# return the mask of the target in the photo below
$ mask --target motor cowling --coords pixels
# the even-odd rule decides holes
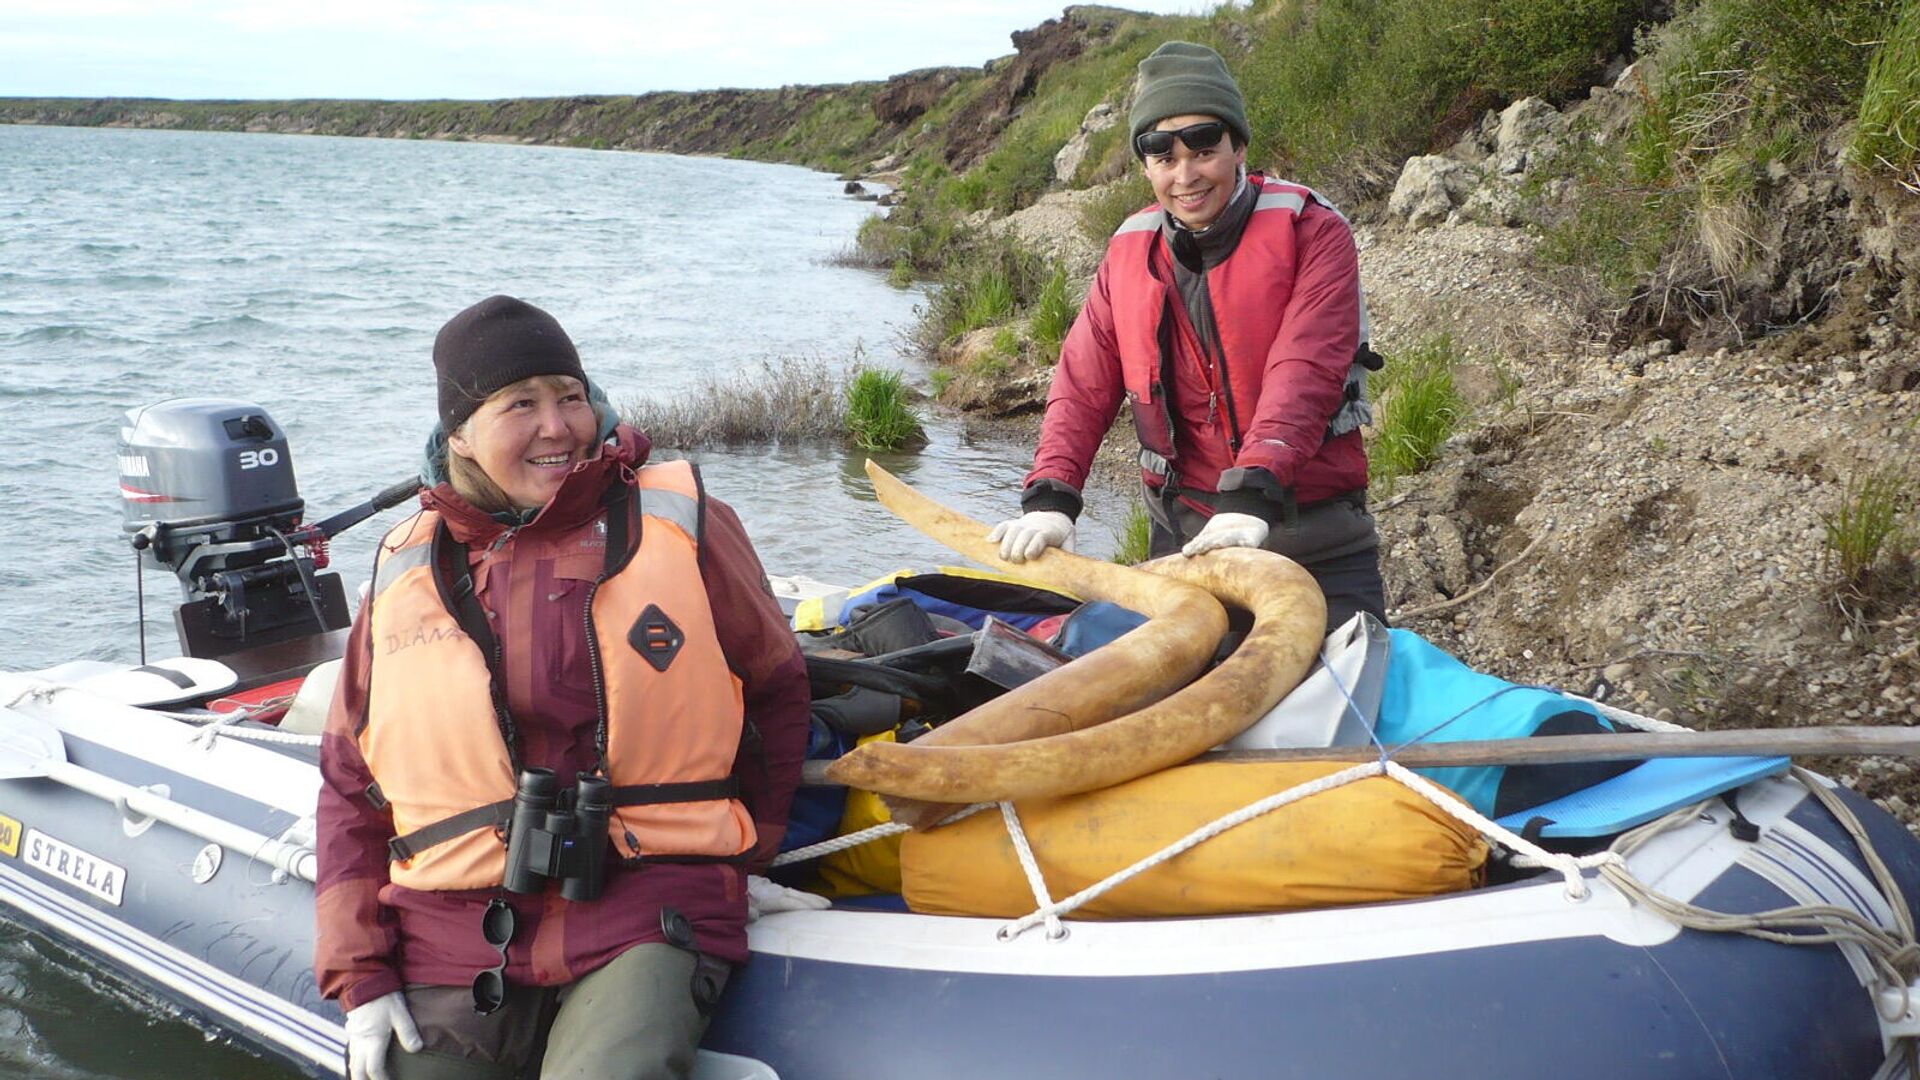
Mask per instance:
[[[220,657],[248,648],[338,629],[350,621],[338,575],[313,572],[324,567],[324,538],[299,529],[306,505],[299,495],[285,433],[262,406],[242,401],[210,398],[179,398],[127,411],[117,452],[125,529],[146,565],[166,568],[177,576],[186,599],[175,614],[182,647],[191,656]]]
[[[304,512],[284,431],[262,407],[237,400],[182,397],[127,411],[117,452],[125,529],[129,534],[149,533],[153,540],[146,548],[156,563],[178,571],[178,559],[188,548],[211,539],[234,540],[243,532],[263,536],[262,526],[292,529]]]

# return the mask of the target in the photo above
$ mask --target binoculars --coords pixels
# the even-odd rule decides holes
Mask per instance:
[[[553,771],[542,768],[525,768],[520,774],[509,825],[504,887],[514,893],[539,893],[549,879],[560,881],[562,897],[573,902],[598,900],[602,890],[608,823],[611,812],[611,785],[607,779],[582,773],[571,791],[563,791]]]

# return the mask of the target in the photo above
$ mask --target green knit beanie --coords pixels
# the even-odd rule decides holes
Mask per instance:
[[[1130,147],[1139,135],[1168,117],[1192,114],[1214,116],[1224,121],[1243,147],[1251,140],[1243,96],[1220,55],[1207,46],[1181,41],[1166,42],[1138,65],[1138,77],[1130,118],[1131,128]]]

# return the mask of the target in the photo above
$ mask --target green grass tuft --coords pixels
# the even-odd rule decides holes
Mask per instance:
[[[1589,272],[1606,295],[1595,300],[1622,331],[1644,330],[1685,340],[1697,329],[1735,340],[1756,326],[1781,321],[1766,292],[1782,271],[1766,239],[1768,223],[1778,218],[1780,167],[1792,170],[1817,154],[1821,133],[1854,116],[1865,117],[1873,101],[1863,103],[1872,59],[1890,92],[1875,101],[1899,110],[1913,101],[1920,41],[1902,48],[1887,37],[1902,6],[1912,12],[1913,0],[1697,0],[1677,5],[1674,18],[1639,35],[1637,112],[1622,136],[1565,161],[1573,182],[1561,210],[1550,212],[1541,257]],[[1920,38],[1920,16],[1910,32]]]
[[[1029,330],[1031,336],[1035,358],[1043,364],[1052,365],[1057,363],[1063,342],[1077,315],[1077,310],[1071,298],[1067,272],[1064,266],[1056,266],[1043,285],[1034,303]]]
[[[1920,3],[1909,3],[1901,12],[1890,33],[1874,55],[1863,90],[1857,135],[1851,148],[1851,161],[1862,170],[1886,172],[1913,191],[1920,192]]]
[[[1016,310],[1017,300],[1012,273],[1006,266],[988,263],[977,266],[965,282],[959,305],[959,323],[952,328],[956,334],[996,324],[1012,316]]]
[[[1840,506],[1831,513],[1823,513],[1825,555],[1842,588],[1861,585],[1884,551],[1901,543],[1905,531],[1903,521],[1912,499],[1903,471],[1896,463],[1854,473],[1846,482]]]
[[[1389,489],[1397,478],[1420,472],[1434,461],[1442,444],[1452,435],[1466,414],[1466,405],[1455,383],[1455,368],[1464,358],[1449,334],[1428,338],[1414,348],[1388,358],[1384,369],[1373,377],[1372,384],[1378,395],[1377,421],[1368,450],[1374,480]]]
[[[845,391],[847,436],[860,450],[871,452],[893,451],[925,446],[926,440],[924,428],[910,403],[903,377],[899,372],[874,369],[862,369],[853,374]]]
[[[1128,515],[1116,540],[1116,546],[1111,562],[1130,567],[1145,561],[1150,557],[1150,519],[1144,504],[1136,502],[1131,505]]]
[[[969,244],[956,245],[939,275],[942,283],[930,293],[920,321],[910,335],[925,356],[934,356],[943,345],[973,330],[1006,322],[1038,299],[1052,273],[1045,261],[1006,239],[980,238]]]

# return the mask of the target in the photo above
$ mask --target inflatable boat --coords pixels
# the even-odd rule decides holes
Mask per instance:
[[[1509,860],[1498,884],[1419,900],[1256,914],[1094,920],[923,915],[884,895],[767,916],[751,925],[752,960],[735,976],[707,1036],[696,1074],[705,1079],[1245,1077],[1634,1078],[1908,1076],[1920,1019],[1911,897],[1920,893],[1920,842],[1869,801],[1776,759],[1680,788],[1683,804],[1625,815],[1580,793],[1506,822],[1497,833],[1548,861]],[[0,907],[173,1006],[205,1029],[318,1078],[344,1075],[342,1015],[318,995],[311,967],[317,724],[329,690],[307,674],[341,648],[346,600],[318,556],[327,536],[403,496],[394,491],[311,526],[286,474],[278,493],[258,471],[286,461],[283,436],[264,412],[243,403],[202,401],[129,414],[121,457],[129,536],[182,581],[181,658],[129,666],[84,662],[0,675]],[[230,442],[255,455],[245,473],[208,470],[195,456],[238,462]],[[789,606],[825,590],[801,578],[775,580]],[[195,517],[158,518],[155,507],[191,497]]]

